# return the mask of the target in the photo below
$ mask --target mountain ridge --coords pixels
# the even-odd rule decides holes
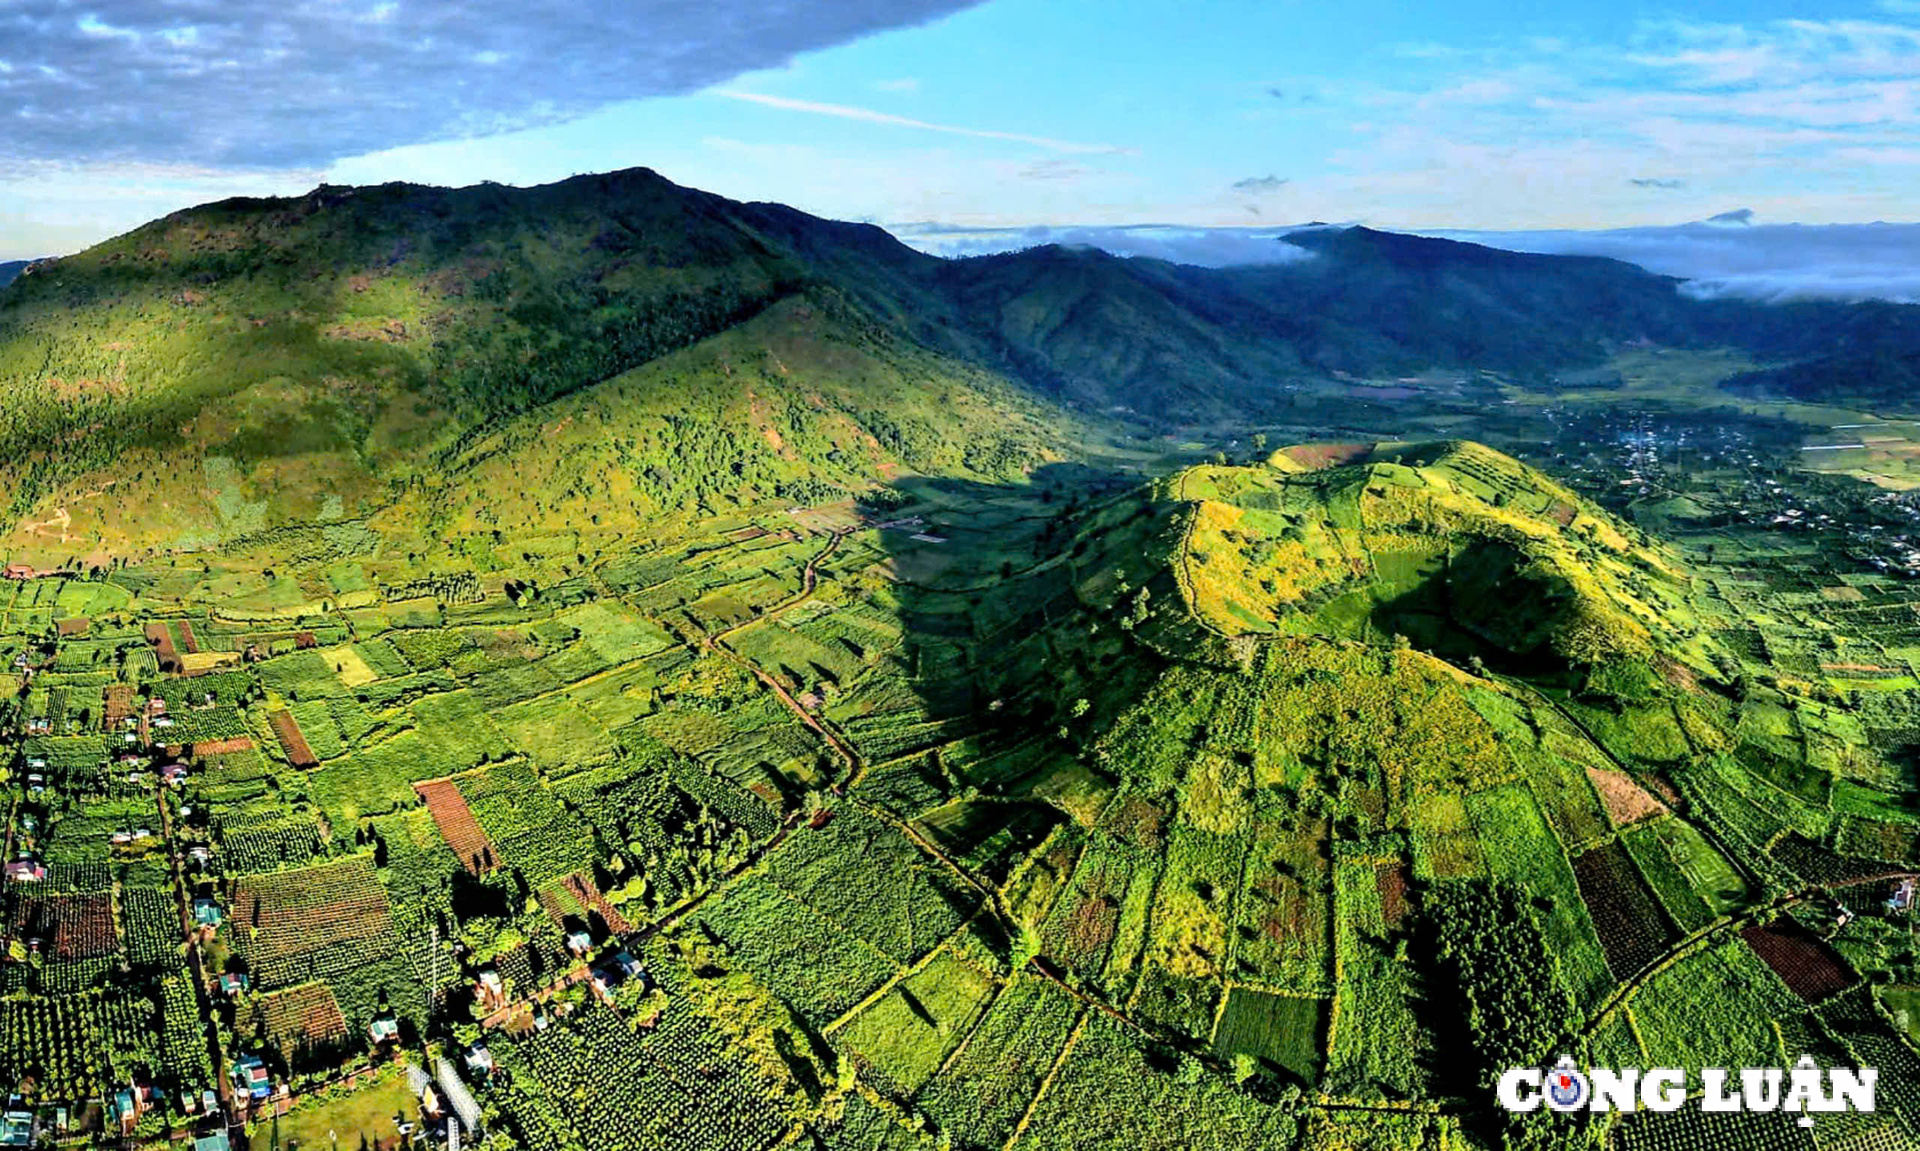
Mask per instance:
[[[865,434],[903,450],[854,470],[828,459],[787,460],[783,480],[850,492],[939,456],[934,418],[889,432],[885,409],[908,401],[936,412],[944,381],[973,380],[954,395],[1025,395],[1047,418],[998,421],[995,404],[961,403],[999,444],[959,453],[1018,471],[1051,457],[1045,431],[1117,418],[1160,430],[1198,421],[1255,422],[1288,414],[1300,394],[1339,380],[1442,370],[1490,372],[1547,386],[1555,369],[1593,367],[1635,340],[1680,347],[1746,346],[1779,362],[1920,343],[1919,311],[1824,305],[1763,306],[1687,299],[1675,280],[1602,258],[1533,255],[1355,227],[1294,234],[1318,254],[1286,265],[1206,269],[1053,246],[953,261],[918,253],[875,226],[826,221],[775,203],[742,203],[676,185],[648,169],[630,169],[534,187],[322,186],[298,198],[234,198],[174,213],[76,255],[41,262],[0,296],[0,372],[16,382],[0,415],[0,485],[9,494],[14,546],[56,546],[68,561],[160,546],[162,533],[206,542],[244,534],[258,523],[363,516],[518,420],[560,399],[737,330],[787,300],[847,311],[840,339],[872,339],[897,349],[926,380],[882,405],[847,400],[870,418]],[[114,525],[84,506],[88,492],[141,490],[171,533]],[[749,485],[737,498],[778,500],[778,492]],[[711,358],[702,372],[728,378],[731,362]],[[641,472],[658,461],[634,458],[611,465]]]

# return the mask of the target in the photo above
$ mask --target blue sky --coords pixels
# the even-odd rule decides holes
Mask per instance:
[[[636,164],[734,198],[779,200],[818,214],[898,225],[932,222],[978,228],[1155,223],[1221,228],[1328,219],[1418,229],[1590,229],[1679,222],[1749,207],[1758,221],[1844,223],[1915,218],[1920,175],[1920,0],[1837,3],[1553,4],[1465,3],[1011,0],[712,0],[708,3],[290,0],[278,17],[218,0],[17,0],[0,7],[0,124],[0,220],[0,258],[71,250],[192,202],[233,194],[299,193],[319,182],[533,183]]]

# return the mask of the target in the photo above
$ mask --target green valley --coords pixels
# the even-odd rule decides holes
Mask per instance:
[[[640,170],[532,189],[323,188],[296,200],[229,201],[171,217],[0,286],[0,481],[9,501],[0,607],[9,813],[0,1080],[62,1136],[153,1148],[214,1133],[265,1148],[395,1139],[419,1125],[498,1149],[1654,1148],[1902,1148],[1920,1141],[1913,880],[1920,871],[1920,503],[1894,486],[1802,468],[1804,441],[1841,419],[1752,374],[1829,355],[1853,322],[1839,309],[1797,326],[1754,305],[1692,300],[1640,269],[1350,229],[1312,232],[1310,262],[1216,271],[1060,249],[942,262],[871,229],[694,192]],[[1880,1108],[1803,1127],[1773,1115],[1504,1113],[1492,1085],[1508,1066],[1773,1067],[1799,1058],[1880,1069]]]

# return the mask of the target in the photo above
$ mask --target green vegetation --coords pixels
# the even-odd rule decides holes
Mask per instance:
[[[536,190],[324,189],[297,201],[239,201],[182,214],[34,273],[0,299],[9,558],[38,570],[0,585],[13,868],[0,982],[0,1075],[106,1138],[94,1101],[134,1081],[157,1091],[134,1139],[155,1146],[201,1128],[200,1097],[251,1056],[293,1102],[246,1116],[256,1145],[384,1135],[418,1108],[386,1052],[455,1069],[488,1116],[483,1149],[1460,1148],[1687,1145],[1692,1126],[1508,1123],[1489,1102],[1496,1070],[1572,1052],[1599,1064],[1768,1065],[1807,1052],[1884,1068],[1886,1140],[1913,1133],[1918,945],[1891,883],[1920,864],[1920,630],[1900,548],[1920,504],[1786,466],[1815,410],[1699,398],[1756,350],[1701,347],[1694,303],[1624,265],[1565,266],[1352,229],[1320,239],[1330,299],[1276,268],[1212,274],[1055,249],[941,265],[858,228],[717,200],[633,172]],[[1356,318],[1417,291],[1510,304],[1383,331]],[[1180,422],[1186,447],[1064,407]],[[1325,427],[1333,398],[1351,442],[1270,446]],[[1604,285],[1619,316],[1574,305]],[[1769,364],[1808,352],[1775,331]]]

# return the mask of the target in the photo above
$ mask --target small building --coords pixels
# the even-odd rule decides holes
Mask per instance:
[[[369,1025],[369,1039],[376,1046],[398,1041],[400,1036],[398,1020],[391,1011],[376,1016]]]
[[[196,865],[203,866],[211,862],[212,858],[212,850],[205,844],[194,844],[188,848],[187,854],[190,861]]]
[[[16,1098],[4,1115],[0,1115],[0,1146],[32,1146],[36,1137],[35,1122],[32,1113],[19,1108],[20,1101]]]
[[[504,983],[497,969],[491,966],[480,969],[477,975],[475,991],[478,997],[489,1002],[501,999],[505,996]]]
[[[201,1091],[200,1106],[203,1113],[210,1115],[218,1114],[220,1109],[218,1093],[213,1088],[206,1088]]]
[[[213,899],[201,897],[193,901],[193,917],[196,924],[206,927],[218,927],[223,919],[222,913],[217,903]]]
[[[590,980],[594,990],[604,997],[610,994],[612,989],[619,986],[625,981],[625,977],[619,968],[611,963],[604,963],[593,967],[590,971]]]
[[[1911,911],[1915,905],[1916,897],[1916,879],[1910,875],[1899,881],[1895,886],[1887,902],[1888,911],[1896,913],[1903,913]]]
[[[225,972],[218,977],[218,988],[221,994],[228,998],[233,998],[246,992],[250,986],[250,977],[247,973]]]
[[[645,972],[639,961],[627,951],[623,949],[614,954],[613,962],[626,978],[644,978]]]
[[[575,956],[584,956],[592,950],[592,939],[588,932],[581,930],[574,930],[566,933],[565,942],[566,946]]]
[[[131,1133],[144,1109],[140,1095],[135,1089],[129,1087],[116,1090],[110,1101],[108,1110],[111,1118],[117,1123],[123,1136]]]
[[[163,766],[159,771],[160,779],[170,786],[178,786],[186,780],[189,774],[187,765],[175,763]]]
[[[8,880],[18,882],[43,882],[47,876],[46,868],[37,861],[30,858],[23,858],[6,863],[5,875]]]
[[[225,1130],[215,1130],[194,1136],[193,1151],[231,1151],[231,1143]]]
[[[494,1068],[494,1062],[489,1048],[482,1044],[476,1044],[465,1051],[464,1060],[469,1070],[483,1079],[491,1075]]]
[[[262,1060],[257,1056],[249,1053],[240,1055],[235,1059],[232,1074],[235,1086],[254,1100],[267,1099],[272,1093],[271,1078]]]
[[[0,573],[7,579],[22,580],[34,578],[39,574],[32,565],[16,562],[12,562],[5,565],[4,569],[0,569]]]

